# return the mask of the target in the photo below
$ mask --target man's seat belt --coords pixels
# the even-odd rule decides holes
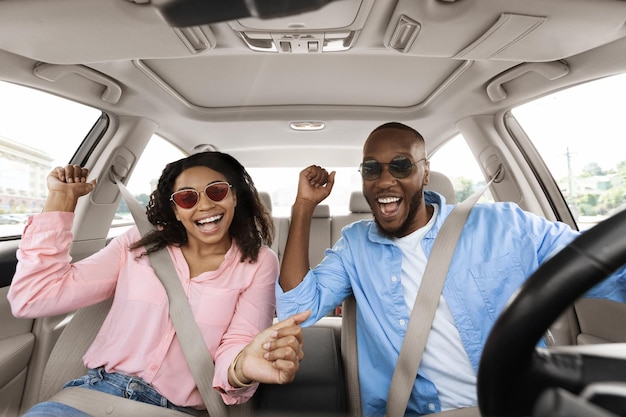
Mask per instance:
[[[471,209],[495,179],[499,177],[502,169],[501,167],[484,187],[455,207],[443,224],[435,240],[418,292],[389,389],[387,402],[386,417],[403,417],[405,413],[421,360],[439,301],[449,266],[459,238]],[[360,393],[358,374],[358,358],[356,328],[356,315],[357,303],[351,295],[344,303],[342,310],[344,317],[342,321],[342,338],[346,337],[346,346],[349,350],[344,356],[350,364],[346,373],[348,388],[351,394]],[[442,416],[477,417],[481,416],[476,406],[433,414]],[[351,417],[362,417],[360,395],[355,397],[351,396]]]
[[[178,276],[168,252],[164,249],[149,254],[151,264],[166,290],[170,305],[170,315],[189,368],[195,380],[210,417],[224,417],[236,415],[240,417],[248,417],[251,413],[251,402],[235,406],[225,406],[218,392],[211,387],[214,373],[214,364],[198,327]],[[62,402],[96,417],[141,415],[178,417],[189,415],[185,413],[122,398],[92,390],[77,388],[67,388],[52,396],[49,401]],[[125,187],[120,179],[111,170],[112,178],[116,182],[142,236],[149,232],[154,227],[149,222],[140,204]]]

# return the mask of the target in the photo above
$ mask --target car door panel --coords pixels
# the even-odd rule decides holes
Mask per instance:
[[[14,273],[17,261],[15,256],[19,240],[9,240],[0,242],[0,365],[0,417],[17,416],[25,384],[29,362],[35,345],[35,337],[32,331],[34,321],[29,319],[20,319],[13,317],[7,297],[8,290]]]
[[[580,333],[577,337],[577,344],[610,343],[622,343],[626,342],[626,328],[620,318],[626,317],[626,304],[604,299],[583,298],[575,303],[574,309],[578,318],[580,329]]]

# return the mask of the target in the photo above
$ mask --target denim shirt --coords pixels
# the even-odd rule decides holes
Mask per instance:
[[[354,294],[358,305],[357,316],[358,360],[363,416],[384,416],[390,383],[407,327],[410,313],[404,299],[401,277],[402,253],[393,240],[379,234],[373,220],[361,220],[345,227],[338,242],[326,252],[323,261],[306,275],[302,283],[286,293],[277,285],[277,314],[281,320],[297,312],[312,309],[312,315],[303,325],[313,324],[337,306],[350,294]],[[565,224],[549,221],[539,216],[523,211],[513,203],[476,204],[472,210],[461,235],[443,289],[443,295],[451,311],[472,366],[477,371],[482,350],[493,324],[511,297],[539,265],[580,234]],[[436,387],[418,372],[406,415],[421,415],[442,411]],[[430,255],[435,239],[444,221],[455,206],[446,204],[443,196],[431,191],[425,191],[426,204],[438,204],[441,209],[433,227],[421,241],[426,257]],[[592,290],[587,296],[625,299],[626,278],[623,273],[615,275]]]

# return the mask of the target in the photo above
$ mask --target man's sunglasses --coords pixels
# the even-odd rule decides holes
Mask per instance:
[[[413,163],[407,156],[398,156],[388,163],[382,163],[375,160],[366,160],[361,163],[359,170],[363,179],[367,181],[372,181],[377,179],[382,175],[383,165],[387,165],[389,173],[394,177],[398,179],[406,178],[411,174],[413,167],[422,161],[426,161],[425,157]]]
[[[183,209],[190,209],[196,206],[199,202],[201,197],[200,192],[194,189],[185,189],[172,193],[169,200],[172,201],[179,207]],[[206,186],[203,191],[209,199],[215,202],[220,202],[227,196],[229,191],[233,186],[227,182],[215,182]]]

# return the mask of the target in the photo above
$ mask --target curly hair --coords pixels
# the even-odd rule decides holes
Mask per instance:
[[[195,154],[166,165],[159,179],[156,189],[152,192],[146,211],[148,220],[156,228],[131,246],[131,250],[144,246],[148,249],[142,255],[162,249],[168,245],[181,246],[185,245],[188,240],[186,229],[176,218],[170,197],[173,191],[175,181],[180,174],[187,169],[197,166],[204,166],[223,174],[232,186],[232,192],[236,193],[237,204],[235,208],[234,215],[229,231],[231,238],[235,240],[242,253],[241,262],[248,261],[252,263],[257,260],[259,251],[262,245],[271,245],[273,239],[274,227],[271,217],[261,200],[252,179],[246,170],[235,158],[228,154],[214,151],[208,151]]]

